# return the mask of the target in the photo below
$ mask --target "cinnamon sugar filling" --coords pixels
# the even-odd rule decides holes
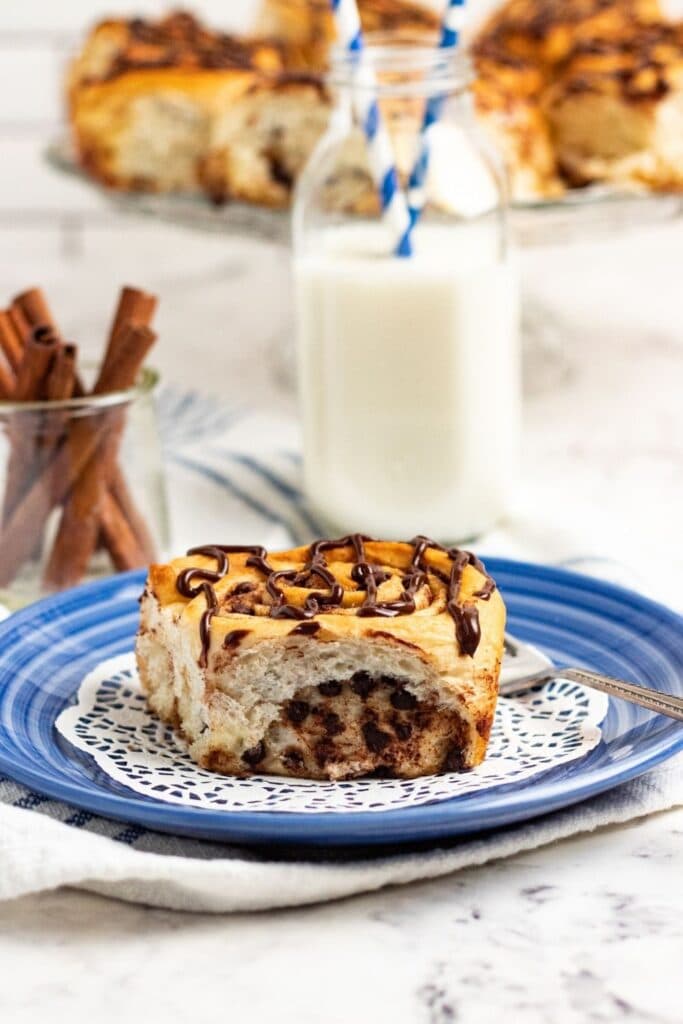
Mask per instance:
[[[425,761],[434,773],[463,770],[466,759],[467,727],[456,710],[438,705],[434,700],[419,700],[400,679],[389,676],[373,677],[360,670],[349,679],[327,681],[316,686],[302,687],[287,704],[259,744],[241,755],[245,766],[265,773],[284,771],[300,777],[317,777],[332,770],[333,777],[344,778],[343,774],[334,771],[335,765],[350,765],[349,774],[357,775],[359,765],[364,775],[377,774],[388,777],[424,774]]]

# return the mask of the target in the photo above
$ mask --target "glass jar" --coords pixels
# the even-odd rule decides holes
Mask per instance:
[[[0,402],[0,478],[2,503],[0,533],[0,602],[11,611],[47,594],[103,575],[145,566],[166,553],[168,546],[167,506],[154,394],[159,379],[153,371],[144,369],[135,387],[125,391],[52,402]]]
[[[457,542],[482,533],[504,517],[518,476],[521,405],[518,284],[507,232],[507,191],[502,167],[479,133],[473,112],[468,61],[458,53],[422,46],[370,44],[362,58],[375,73],[372,86],[346,53],[336,57],[328,80],[337,100],[329,128],[299,180],[293,216],[298,378],[303,432],[305,490],[314,511],[331,532],[357,530],[393,539],[424,532],[444,542]],[[440,117],[429,133],[429,160],[423,213],[412,234],[413,256],[396,257],[396,232],[382,215],[358,112],[365,89],[375,94],[404,189],[419,148],[425,103],[442,102]]]

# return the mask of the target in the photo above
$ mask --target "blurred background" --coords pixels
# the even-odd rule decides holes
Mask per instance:
[[[130,281],[160,294],[160,343],[155,357],[168,383],[219,395],[227,402],[292,414],[294,396],[279,384],[273,352],[287,352],[283,344],[291,332],[292,316],[288,248],[252,237],[195,231],[118,211],[95,187],[52,169],[45,160],[45,148],[63,133],[62,77],[65,63],[94,21],[107,14],[157,16],[169,8],[158,2],[106,3],[71,0],[67,5],[27,0],[0,7],[0,290],[5,297],[36,282],[45,288],[67,335],[87,348],[91,336],[100,339],[117,284]],[[560,536],[563,522],[589,521],[593,553],[623,547],[635,534],[644,542],[653,532],[675,552],[679,546],[679,514],[683,497],[683,349],[680,272],[683,261],[683,222],[654,220],[630,230],[615,227],[599,237],[548,238],[543,246],[525,249],[521,256],[525,290],[544,319],[543,328],[555,329],[567,366],[553,386],[528,397],[525,412],[525,507],[537,509],[539,522],[549,520],[548,503],[553,505],[551,533]],[[226,28],[247,28],[256,6],[251,0],[204,0],[186,6],[211,24]],[[474,16],[479,17],[490,4],[471,1]]]
[[[64,332],[87,348],[89,334],[96,333],[93,351],[97,351],[104,326],[102,316],[110,307],[118,283],[129,279],[161,294],[160,322],[164,342],[157,356],[166,377],[181,384],[223,391],[238,369],[244,387],[262,387],[262,347],[268,348],[290,317],[286,254],[279,249],[242,238],[238,240],[177,229],[142,218],[120,216],[94,188],[54,171],[45,160],[46,147],[64,133],[63,79],[66,65],[92,24],[109,15],[158,17],[175,5],[145,1],[117,4],[77,0],[59,5],[42,0],[2,6],[0,10],[0,171],[1,181],[0,218],[0,285],[5,296],[39,279],[57,309]],[[210,23],[238,30],[247,28],[257,5],[253,0],[204,0],[191,8]],[[178,361],[175,344],[208,356],[218,374],[210,383],[202,360]],[[175,295],[172,307],[164,295]]]

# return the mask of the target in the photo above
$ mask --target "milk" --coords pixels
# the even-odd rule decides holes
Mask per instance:
[[[358,530],[380,537],[400,539],[424,532],[442,541],[458,542],[482,532],[504,517],[518,472],[520,432],[520,377],[518,331],[518,291],[514,268],[500,255],[496,225],[483,223],[462,227],[423,225],[416,234],[416,252],[410,260],[389,256],[383,227],[347,226],[325,232],[312,253],[295,259],[299,388],[303,427],[305,489],[314,510],[331,532]]]

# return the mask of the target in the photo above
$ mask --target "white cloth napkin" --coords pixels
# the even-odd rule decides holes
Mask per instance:
[[[0,900],[68,884],[134,902],[175,909],[218,912],[256,910],[312,903],[434,877],[538,847],[565,837],[634,819],[683,804],[683,755],[627,784],[578,805],[529,822],[475,838],[435,844],[432,848],[409,852],[361,850],[346,854],[294,850],[250,849],[168,836],[104,819],[46,798],[0,776]],[[272,548],[305,541],[319,532],[298,490],[299,462],[292,449],[297,440],[292,423],[247,415],[227,423],[222,444],[196,444],[196,437],[176,431],[176,440],[169,450],[169,483],[177,549],[226,536],[226,522],[233,542],[260,542]],[[633,568],[611,558],[593,556],[599,548],[593,523],[585,522],[577,510],[553,509],[554,529],[550,531],[532,499],[505,528],[486,538],[481,549],[491,553],[547,561],[563,560],[579,570],[603,576],[653,593],[653,587]],[[283,448],[273,451],[273,438]]]
[[[465,841],[438,845],[424,852],[400,852],[375,856],[368,852],[345,857],[292,852],[279,857],[275,851],[247,851],[240,848],[146,833],[96,818],[85,827],[77,827],[82,815],[70,809],[71,826],[63,820],[64,805],[44,803],[40,814],[3,803],[16,795],[11,783],[0,786],[0,900],[68,884],[125,900],[173,909],[216,912],[260,910],[320,902],[417,880],[433,878],[539,847],[563,838],[651,814],[683,803],[683,757],[679,757],[644,776],[599,797],[524,824]]]

